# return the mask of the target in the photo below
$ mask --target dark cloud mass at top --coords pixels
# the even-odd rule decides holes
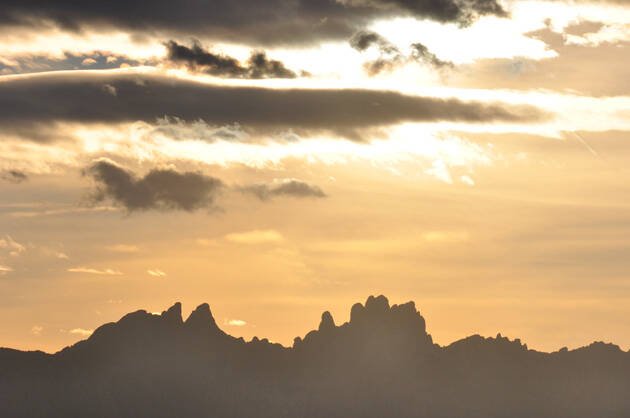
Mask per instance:
[[[465,26],[484,15],[507,16],[506,12],[497,0],[265,0],[182,0],[176,3],[165,0],[156,0],[149,3],[138,0],[115,0],[107,2],[78,2],[71,0],[5,0],[0,8],[0,25],[7,26],[23,25],[40,26],[42,21],[50,21],[67,30],[107,29],[115,28],[139,32],[157,31],[210,37],[219,39],[250,42],[256,44],[288,44],[309,43],[329,39],[344,39],[373,20],[396,16],[409,16]]]
[[[464,102],[460,100],[406,95],[397,92],[356,89],[283,89],[224,86],[149,74],[131,73],[94,73],[76,71],[72,73],[48,74],[13,78],[0,83],[0,128],[15,132],[28,132],[34,123],[43,126],[59,121],[90,123],[109,123],[143,121],[154,123],[165,116],[176,117],[184,121],[203,121],[213,125],[223,126],[237,123],[244,128],[265,132],[292,130],[296,133],[327,132],[355,140],[365,140],[364,132],[374,129],[405,122],[427,122],[450,121],[474,123],[505,122],[535,122],[548,119],[549,114],[533,106],[496,103]],[[46,139],[34,137],[41,141]]]
[[[84,175],[92,177],[97,183],[96,189],[89,197],[91,201],[95,203],[109,199],[122,206],[130,212],[154,209],[193,211],[202,208],[212,208],[216,196],[224,185],[220,180],[197,172],[188,172],[180,173],[171,169],[154,169],[150,171],[143,177],[139,178],[133,173],[107,160],[102,159],[95,162],[84,170]]]
[[[239,61],[232,57],[220,54],[216,54],[204,49],[198,41],[194,41],[191,47],[184,46],[174,41],[170,41],[166,43],[167,51],[167,59],[175,63],[183,64],[191,70],[205,73],[217,76],[239,78],[257,79],[268,78],[294,78],[297,76],[295,72],[285,67],[283,63],[279,61],[267,58],[266,53],[259,51],[253,51],[245,66],[243,66]]]

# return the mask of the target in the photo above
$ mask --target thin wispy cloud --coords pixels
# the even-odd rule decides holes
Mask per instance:
[[[86,337],[90,336],[93,332],[93,330],[89,329],[75,328],[68,331],[69,333],[74,335],[78,335],[82,337]]]
[[[278,231],[272,230],[254,230],[243,232],[226,234],[224,238],[228,241],[235,243],[242,244],[253,244],[276,243],[284,241],[285,238]]]
[[[98,269],[83,267],[76,267],[74,268],[67,269],[68,272],[77,273],[81,273],[101,275],[122,275],[123,273],[117,270],[108,268],[106,269]]]
[[[4,238],[0,239],[0,249],[4,249],[8,251],[10,256],[15,257],[25,252],[26,250],[26,246],[14,240],[10,235],[6,235]]]
[[[29,208],[29,210],[13,211],[8,213],[11,217],[20,218],[28,218],[44,216],[57,216],[77,214],[102,213],[111,212],[115,212],[119,210],[118,208],[111,206],[107,206],[97,205],[99,206],[87,207],[71,207],[55,209],[51,208],[47,209],[35,207]]]
[[[46,256],[53,257],[59,259],[68,260],[69,256],[65,253],[52,248],[46,247],[42,247],[41,249]]]
[[[115,244],[117,245],[107,246],[106,249],[110,251],[122,253],[136,253],[140,251],[139,247],[135,245],[123,244]]]
[[[149,269],[151,270],[147,270],[147,273],[152,276],[157,277],[164,277],[168,275],[160,269]]]

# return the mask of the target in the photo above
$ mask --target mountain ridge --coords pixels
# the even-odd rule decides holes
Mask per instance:
[[[364,304],[356,303],[351,307],[350,320],[337,326],[332,315],[328,310],[322,313],[320,322],[317,328],[306,333],[304,337],[295,336],[293,346],[287,346],[277,343],[270,343],[267,338],[252,337],[249,343],[263,342],[289,349],[293,349],[320,334],[330,334],[349,326],[369,325],[371,320],[373,325],[383,325],[383,321],[388,313],[397,320],[416,320],[418,327],[415,331],[426,336],[427,342],[433,344],[432,336],[426,332],[426,323],[424,318],[416,308],[413,301],[389,306],[389,300],[383,295],[369,296]],[[79,344],[98,338],[102,334],[115,327],[126,326],[133,323],[146,325],[147,321],[155,322],[160,321],[173,327],[182,327],[191,331],[230,337],[235,341],[247,342],[241,337],[233,337],[226,333],[218,326],[208,303],[203,303],[192,310],[186,320],[183,319],[182,302],[176,302],[158,315],[141,309],[123,315],[118,321],[106,323],[100,326],[85,340],[81,340],[54,353],[48,353],[41,350],[20,350],[0,346],[0,350],[7,350],[18,353],[40,353],[47,356],[53,356],[63,352]],[[443,349],[453,349],[467,341],[480,340],[502,342],[520,346],[526,350],[547,354],[570,352],[588,349],[594,347],[603,347],[624,352],[619,346],[613,343],[601,341],[594,341],[588,345],[569,350],[565,347],[551,352],[532,350],[518,338],[511,340],[499,333],[494,337],[485,337],[478,334],[473,334],[455,341],[443,346],[434,345]],[[392,326],[394,321],[390,321],[388,325]]]
[[[557,417],[627,416],[630,411],[630,354],[613,344],[598,342],[573,350],[563,349],[550,353],[531,350],[517,338],[470,336],[445,346],[436,345],[426,329],[426,322],[413,302],[391,305],[385,296],[379,295],[352,306],[349,321],[337,326],[329,311],[324,312],[317,328],[294,340],[293,346],[287,347],[254,336],[249,342],[229,335],[219,328],[207,303],[200,304],[184,321],[179,301],[158,315],[141,310],[124,315],[120,320],[102,325],[88,338],[53,354],[0,349],[0,404],[6,404],[11,417],[153,416],[162,417],[222,416],[227,417],[260,416],[348,417],[417,416],[440,417]]]

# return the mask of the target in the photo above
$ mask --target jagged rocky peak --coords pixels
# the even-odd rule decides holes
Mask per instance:
[[[182,306],[180,302],[176,302],[175,304],[161,314],[161,318],[167,322],[172,323],[180,326],[183,322],[182,315]]]
[[[330,312],[329,311],[325,311],[322,315],[321,320],[319,327],[319,331],[321,332],[325,332],[329,331],[334,330],[336,326],[335,325],[334,320]]]
[[[371,294],[366,301],[365,306],[367,312],[374,313],[383,313],[387,312],[390,308],[389,302],[387,298],[383,295],[378,295],[380,296],[375,297]]]
[[[387,329],[406,329],[413,333],[426,334],[426,324],[424,319],[416,309],[414,302],[408,302],[403,304],[390,306],[388,299],[382,295],[377,296],[369,296],[364,305],[357,303],[352,306],[350,317],[350,325],[353,326],[374,328],[374,326],[383,327]],[[427,338],[430,338],[427,333]]]
[[[185,321],[185,326],[192,329],[202,330],[207,329],[218,330],[218,327],[214,319],[209,306],[207,303],[203,303],[196,308]]]
[[[391,307],[387,298],[383,295],[375,296],[371,295],[367,299],[364,305],[357,303],[353,305],[351,309],[350,322],[353,323],[361,322],[367,319],[384,318],[389,316],[393,312],[406,312],[416,314],[415,306],[413,302],[401,305],[395,305]]]

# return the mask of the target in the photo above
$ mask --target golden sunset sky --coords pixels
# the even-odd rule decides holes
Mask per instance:
[[[627,1],[285,0],[156,1],[153,5],[135,0],[81,8],[64,0],[23,2],[10,0],[0,7],[0,284],[0,346],[53,352],[88,336],[98,326],[139,308],[158,313],[180,300],[186,313],[208,301],[219,326],[233,336],[262,337],[287,345],[317,326],[322,311],[330,310],[338,324],[348,320],[351,305],[373,294],[385,294],[393,304],[414,300],[436,342],[443,345],[474,333],[521,338],[531,348],[548,351],[606,340],[630,349],[630,58],[630,5]]]

